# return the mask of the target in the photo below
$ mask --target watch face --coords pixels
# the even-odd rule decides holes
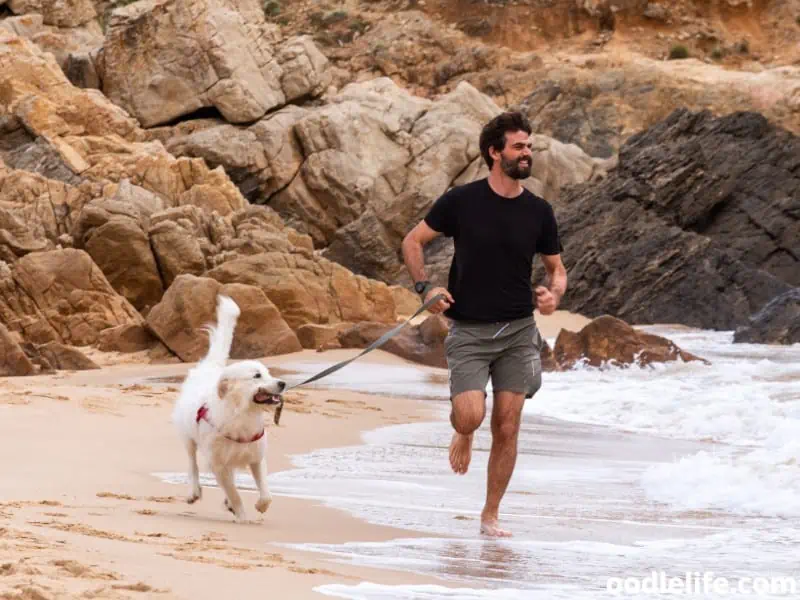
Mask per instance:
[[[415,285],[415,291],[418,293],[422,293],[425,287],[425,283],[423,282],[417,282]]]

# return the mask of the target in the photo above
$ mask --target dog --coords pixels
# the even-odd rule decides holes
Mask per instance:
[[[230,297],[219,295],[217,301],[216,324],[204,327],[210,337],[207,354],[188,372],[173,410],[173,421],[188,452],[190,491],[187,501],[190,505],[202,497],[197,458],[198,449],[208,458],[209,467],[225,496],[225,508],[233,513],[235,522],[246,522],[245,510],[234,480],[236,469],[250,468],[259,496],[254,508],[261,513],[266,512],[273,500],[267,483],[266,453],[267,443],[265,416],[282,405],[281,392],[287,387],[284,381],[272,377],[268,369],[260,361],[244,360],[228,364],[235,327],[241,311],[238,305]]]

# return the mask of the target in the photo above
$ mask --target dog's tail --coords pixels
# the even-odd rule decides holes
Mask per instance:
[[[205,328],[209,334],[209,350],[204,360],[223,367],[229,356],[236,324],[241,311],[236,302],[229,297],[220,295],[217,304],[216,325],[209,325]]]

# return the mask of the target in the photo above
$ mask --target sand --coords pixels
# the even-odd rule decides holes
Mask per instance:
[[[164,483],[155,472],[186,472],[186,454],[169,421],[172,405],[189,364],[144,365],[144,354],[106,354],[85,349],[103,368],[96,370],[17,378],[0,378],[0,451],[4,471],[0,483],[0,598],[183,598],[253,597],[324,598],[312,588],[327,583],[431,583],[431,579],[407,573],[336,564],[316,554],[285,549],[283,543],[343,543],[349,541],[377,541],[421,535],[415,532],[371,525],[312,501],[276,496],[265,516],[254,511],[255,493],[242,491],[251,522],[237,525],[222,507],[222,491],[206,487],[201,502],[188,506],[185,487]],[[416,399],[392,398],[349,392],[300,388],[288,393],[280,427],[269,429],[269,473],[292,468],[291,456],[318,448],[359,444],[361,432],[381,426],[433,418],[430,404]],[[339,350],[320,354],[310,351],[263,359],[278,374],[286,361],[334,361],[357,354],[358,350]],[[379,350],[358,359],[386,364],[406,363],[402,359]]]

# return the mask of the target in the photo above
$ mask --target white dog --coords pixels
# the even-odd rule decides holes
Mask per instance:
[[[209,467],[226,496],[225,507],[234,514],[236,522],[245,521],[245,511],[234,481],[235,469],[249,467],[259,492],[255,508],[262,513],[268,509],[272,500],[266,480],[266,461],[265,408],[276,408],[281,402],[279,395],[285,388],[285,383],[272,377],[264,365],[256,360],[241,361],[227,365],[235,327],[240,313],[238,305],[229,297],[219,296],[218,301],[216,326],[206,326],[209,333],[209,348],[205,357],[188,373],[173,411],[173,421],[183,440],[189,455],[189,473],[191,492],[187,501],[193,503],[202,497],[197,456],[198,447],[208,460]]]

